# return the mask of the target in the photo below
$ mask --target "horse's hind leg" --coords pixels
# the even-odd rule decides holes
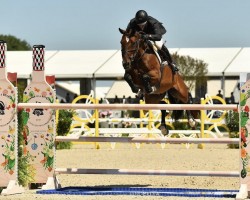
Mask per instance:
[[[196,122],[193,115],[192,116],[192,112],[189,110],[186,111],[189,124],[193,129],[196,125]],[[186,103],[190,104],[193,104],[193,99],[191,93],[188,93],[188,102]]]
[[[161,133],[165,136],[169,134],[169,130],[167,128],[165,120],[166,116],[166,110],[161,110],[161,123],[160,127]],[[162,104],[166,104],[166,102],[164,101],[159,102]]]
[[[163,94],[145,94],[145,102],[148,104],[156,104],[154,103],[166,104],[166,102],[162,100],[164,98],[165,94],[166,93],[161,93]],[[166,134],[167,136],[169,132],[167,128],[165,120],[166,114],[167,111],[165,110],[161,110],[161,124],[159,128],[161,131],[161,133],[165,136]]]
[[[176,74],[174,75],[175,83],[173,87],[176,91],[174,95],[174,97],[178,99],[183,103],[187,103],[189,98],[189,95],[188,88],[179,74]]]

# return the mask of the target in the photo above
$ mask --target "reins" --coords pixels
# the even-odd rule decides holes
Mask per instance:
[[[143,39],[139,38],[135,41],[136,47],[137,48],[127,50],[126,48],[121,49],[122,52],[126,54],[128,53],[135,52],[131,58],[130,58],[132,63],[133,62],[134,62],[136,57],[137,57],[138,54],[140,49],[140,41]],[[138,61],[142,59],[145,54],[147,50],[148,48],[149,50],[148,44],[146,48],[146,50],[145,48],[143,52],[136,60]]]

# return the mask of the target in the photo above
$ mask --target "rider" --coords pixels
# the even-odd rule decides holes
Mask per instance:
[[[131,19],[128,25],[126,30],[128,31],[131,29],[134,31],[142,31],[146,34],[142,35],[143,39],[147,39],[154,42],[163,60],[163,61],[167,61],[171,67],[174,73],[178,71],[178,69],[175,65],[167,48],[164,44],[162,37],[166,32],[166,30],[163,26],[161,22],[150,16],[148,16],[147,12],[143,10],[140,10],[136,12],[135,18]],[[150,77],[146,74],[143,78],[144,83],[146,92],[149,93],[153,92],[155,88],[150,86]],[[131,81],[131,77],[130,77],[125,73],[124,77],[131,87],[134,93],[137,89],[133,85]]]
[[[131,29],[135,31],[142,31],[146,34],[141,37],[153,41],[158,49],[160,54],[164,61],[167,61],[171,66],[174,72],[178,71],[177,67],[175,65],[167,48],[164,44],[164,39],[163,41],[162,37],[166,32],[166,30],[162,24],[162,23],[147,14],[147,12],[143,10],[140,10],[136,13],[135,18],[131,19],[127,27],[127,31]]]

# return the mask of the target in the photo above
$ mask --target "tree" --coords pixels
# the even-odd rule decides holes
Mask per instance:
[[[31,46],[24,40],[19,39],[14,36],[10,35],[0,35],[0,40],[2,40],[6,42],[7,44],[7,50],[10,51],[18,51],[31,50]]]
[[[177,52],[171,55],[173,59],[176,63],[178,67],[183,78],[190,90],[196,89],[196,94],[195,96],[199,98],[204,97],[206,90],[207,79],[206,75],[208,71],[207,66],[207,65],[204,61],[192,58],[189,56],[181,56],[177,54]]]

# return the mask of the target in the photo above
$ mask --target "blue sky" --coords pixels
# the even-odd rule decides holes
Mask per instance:
[[[117,28],[126,28],[128,22],[135,14],[137,10],[143,9],[163,23],[168,32],[164,37],[167,41],[167,46],[172,48],[235,47],[250,47],[250,0],[154,0],[126,0],[124,1],[116,0],[24,0],[0,0],[0,5],[1,9],[0,14],[1,23],[0,28],[0,34],[13,35],[23,40],[26,40],[30,45],[39,44],[44,44],[47,50],[75,50],[108,49],[119,49],[121,36]]]

